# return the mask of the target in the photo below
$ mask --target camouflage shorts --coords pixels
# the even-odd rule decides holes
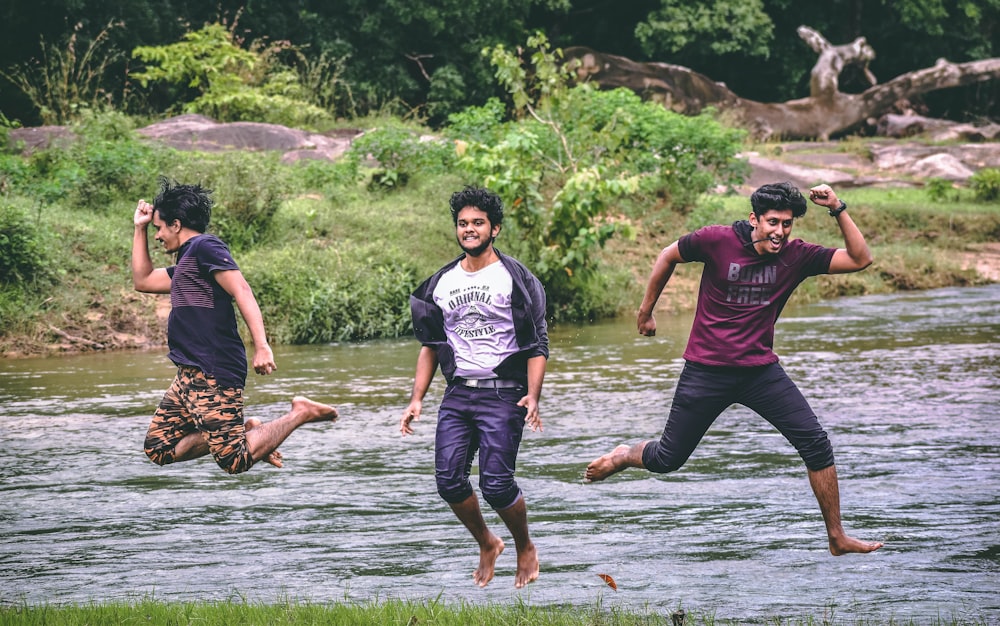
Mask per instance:
[[[242,473],[254,464],[246,439],[243,415],[243,390],[239,388],[219,388],[214,378],[207,377],[200,369],[181,365],[172,384],[159,404],[148,430],[144,445],[146,455],[159,466],[175,462],[176,447],[183,438],[193,433],[201,433],[208,445],[208,449],[218,465],[230,474]]]

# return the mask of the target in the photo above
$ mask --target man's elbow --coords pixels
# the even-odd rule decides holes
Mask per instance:
[[[870,252],[854,260],[855,266],[852,271],[861,271],[867,268],[872,265],[874,259]]]

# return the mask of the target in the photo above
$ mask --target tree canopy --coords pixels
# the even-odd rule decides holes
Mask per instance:
[[[316,86],[333,80],[339,90],[326,95],[332,115],[347,116],[395,108],[439,122],[466,105],[480,105],[499,93],[488,62],[479,55],[482,49],[501,44],[514,48],[535,31],[545,32],[555,47],[579,45],[641,61],[656,61],[683,65],[724,84],[740,96],[764,102],[784,101],[808,93],[813,56],[805,52],[795,29],[806,23],[838,45],[863,35],[879,54],[869,68],[882,80],[935,64],[939,57],[958,63],[998,56],[996,30],[1000,17],[1000,0],[901,0],[897,2],[756,0],[638,0],[626,3],[601,0],[391,0],[373,4],[367,0],[221,0],[215,4],[188,0],[44,0],[0,4],[0,73],[0,116],[29,126],[42,121],[42,112],[10,76],[39,74],[34,71],[54,61],[45,52],[66,51],[71,41],[78,53],[100,39],[101,47],[95,54],[114,55],[92,86],[98,100],[131,112],[154,114],[171,108],[176,93],[164,87],[143,91],[132,79],[132,73],[145,70],[142,60],[131,55],[136,48],[171,45],[211,24],[221,24],[246,47],[286,41],[286,63],[317,76]],[[994,82],[929,94],[923,103],[929,114],[967,119],[987,116],[997,109],[1000,87]],[[867,86],[863,75],[843,75],[841,89],[859,91]]]

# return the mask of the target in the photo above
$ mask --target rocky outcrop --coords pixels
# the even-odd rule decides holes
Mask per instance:
[[[158,122],[136,131],[141,135],[181,150],[221,151],[228,150],[277,151],[282,152],[282,162],[293,162],[305,159],[336,160],[349,148],[352,140],[360,135],[360,131],[352,130],[339,131],[334,134],[320,134],[273,124],[250,122],[220,123],[201,115],[187,114]]]
[[[809,187],[821,182],[840,187],[921,187],[928,179],[939,178],[958,183],[964,182],[978,170],[984,168],[1000,168],[1000,143],[985,143],[934,145],[912,141],[904,142],[888,142],[872,141],[861,150],[842,151],[836,142],[795,142],[781,144],[775,147],[772,155],[753,152],[743,154],[753,170],[741,190],[754,189],[764,183],[787,180],[802,188]]]
[[[742,155],[751,165],[751,174],[741,189],[753,189],[764,183],[787,180],[802,188],[822,182],[841,187],[886,186],[920,186],[929,178],[940,178],[961,183],[983,167],[1000,168],[1000,142],[933,144],[913,140],[901,141],[872,140],[859,149],[844,150],[839,142],[792,142],[768,145],[768,153],[750,152]],[[337,160],[363,132],[351,129],[322,134],[270,124],[248,122],[220,123],[200,115],[182,115],[156,123],[136,131],[142,136],[182,150],[220,151],[228,150],[275,151],[281,153],[283,162],[293,162],[305,159]],[[73,134],[66,126],[12,129],[9,135],[14,142],[20,142],[26,152],[72,140]]]

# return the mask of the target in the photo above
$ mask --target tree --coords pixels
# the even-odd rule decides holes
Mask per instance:
[[[903,74],[884,84],[875,84],[859,94],[844,93],[839,87],[839,77],[846,67],[857,65],[873,84],[876,80],[868,65],[875,56],[874,50],[862,36],[845,45],[833,46],[816,30],[802,25],[798,34],[819,56],[811,74],[810,97],[779,103],[753,101],[739,97],[725,86],[685,67],[661,63],[641,63],[583,48],[567,49],[567,58],[576,61],[578,79],[595,81],[605,88],[626,87],[657,99],[672,109],[688,113],[696,113],[706,106],[714,106],[731,112],[758,137],[807,138],[826,138],[856,130],[868,120],[890,111],[894,103],[937,90],[1000,79],[1000,57],[956,64],[941,59],[932,67]]]
[[[276,61],[277,53],[290,46],[285,41],[269,45],[259,38],[250,50],[241,47],[242,41],[223,25],[216,23],[186,34],[180,42],[164,46],[142,46],[133,50],[133,56],[145,63],[144,69],[133,73],[132,78],[145,87],[152,83],[163,82],[179,90],[178,107],[185,112],[201,113],[222,121],[261,121],[296,126],[307,126],[318,121],[331,119],[329,113],[309,103],[296,75]]]
[[[735,184],[743,179],[745,163],[734,158],[744,134],[722,126],[707,114],[689,117],[676,114],[623,89],[601,92],[586,84],[574,85],[560,49],[553,49],[542,34],[529,37],[527,47],[511,50],[501,45],[487,50],[497,78],[512,100],[513,121],[503,122],[505,109],[497,99],[451,117],[447,133],[461,142],[463,156],[458,163],[474,179],[500,193],[509,209],[504,239],[517,256],[531,260],[532,268],[545,285],[553,315],[560,319],[579,319],[610,312],[596,308],[608,299],[594,296],[606,290],[607,277],[600,272],[598,252],[612,236],[631,233],[631,224],[618,206],[626,196],[664,197],[663,202],[683,212],[693,205],[698,195],[719,184]]]

